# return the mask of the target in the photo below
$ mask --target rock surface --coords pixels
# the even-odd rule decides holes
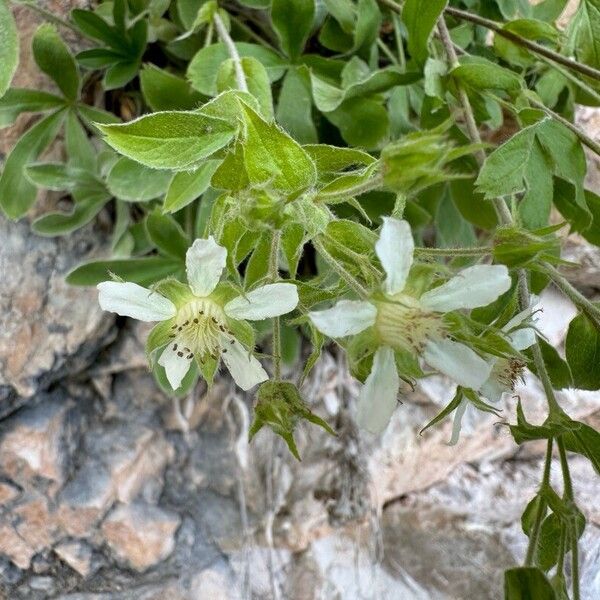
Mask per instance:
[[[388,430],[380,438],[358,433],[352,418],[358,387],[346,376],[343,360],[326,352],[304,389],[315,410],[334,424],[340,435],[335,439],[306,424],[297,433],[303,463],[294,461],[281,441],[263,429],[250,446],[246,443],[252,398],[241,396],[225,378],[207,392],[201,389],[178,401],[163,396],[148,373],[142,347],[148,327],[101,314],[94,291],[67,287],[62,278],[73,264],[103,252],[105,234],[97,225],[58,241],[33,236],[27,223],[11,224],[0,218],[0,451],[0,599],[16,600],[239,600],[248,598],[304,600],[357,598],[439,600],[501,597],[502,570],[521,561],[526,550],[518,519],[540,480],[543,448],[535,445],[519,450],[496,417],[467,412],[460,444],[449,448],[450,423],[419,436],[418,431],[454,393],[446,380],[428,379],[413,393],[407,393]],[[600,521],[598,477],[584,459],[573,457],[572,466],[577,497],[589,520],[582,542],[582,598],[600,598]],[[559,348],[574,308],[551,290],[544,294],[540,327]],[[572,417],[600,423],[600,394],[564,390],[558,398]],[[17,84],[48,89],[49,82],[31,70],[26,41],[38,22],[25,7],[15,7],[23,35],[23,68]],[[530,377],[518,391],[530,419],[538,423],[544,416],[542,394]],[[600,289],[600,263],[592,257],[578,280],[584,287]],[[85,2],[45,2],[56,15]],[[0,144],[3,153],[27,122],[25,116]],[[508,399],[502,414],[514,421],[514,399]],[[552,465],[553,484],[560,490],[559,464]],[[582,252],[593,252],[581,241]]]

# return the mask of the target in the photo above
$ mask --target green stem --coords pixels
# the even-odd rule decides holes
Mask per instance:
[[[237,86],[240,91],[248,92],[248,88],[239,53],[235,44],[218,12],[215,12],[213,20],[219,36],[226,47],[228,51],[229,55],[233,62],[235,73]]]
[[[315,237],[312,241],[314,247],[321,256],[334,271],[339,275],[341,279],[345,281],[349,287],[355,291],[357,295],[363,299],[367,299],[369,295],[368,291],[360,284],[356,278],[348,272],[342,264],[341,264],[327,251],[319,237]]]
[[[401,27],[400,20],[397,14],[394,11],[392,14],[392,19],[394,27],[394,33],[398,58],[399,67],[403,71],[405,71],[406,65],[406,60],[404,50],[403,42],[401,34]]]
[[[596,101],[600,102],[600,94],[585,82],[574,75],[567,69],[544,57],[539,57],[541,61],[550,67],[556,70],[575,85],[581,88],[586,93],[593,97]]]
[[[569,537],[571,554],[571,571],[573,600],[580,600],[579,577],[578,533],[576,527]],[[562,473],[563,477],[564,495],[569,504],[574,505],[574,497],[572,483],[564,441],[561,435],[557,439]]]
[[[376,176],[352,187],[342,191],[327,193],[328,192],[318,194],[318,199],[327,201],[330,200],[355,196],[383,187],[383,174],[377,174]]]
[[[445,13],[463,21],[467,21],[484,27],[494,32],[498,35],[537,54],[547,58],[570,69],[581,73],[593,79],[600,81],[600,70],[562,55],[544,46],[531,41],[520,36],[511,31],[504,29],[501,25],[496,22],[472,13],[448,6],[444,11]],[[379,1],[389,6],[388,0]]]
[[[543,270],[550,278],[557,287],[567,296],[596,327],[600,332],[600,309],[584,296],[573,286],[567,280],[554,266],[547,263],[543,263]]]
[[[214,28],[214,23],[211,21],[208,25],[204,43],[204,48],[205,48],[211,45],[212,43]]]
[[[280,317],[274,317],[272,321],[273,322],[272,343],[272,353],[274,373],[274,380],[281,380],[281,328]],[[278,260],[281,234],[279,230],[273,231],[269,260],[269,271],[271,282],[275,282],[279,279],[278,266]]]
[[[388,58],[394,66],[400,67],[397,59],[392,52],[388,46],[379,38],[377,40],[377,45]]]
[[[546,501],[540,496],[533,526],[531,532],[525,560],[525,566],[532,566],[538,542],[540,530],[546,507]],[[549,438],[547,445],[542,482],[540,487],[540,491],[544,490],[549,484],[552,457],[553,439]]]
[[[530,98],[529,100],[532,105],[541,110],[543,110],[547,114],[567,128],[576,135],[581,142],[591,150],[600,156],[600,144],[588,136],[572,123],[540,102]]]
[[[415,247],[414,250],[415,254],[428,256],[485,256],[492,253],[492,248],[486,246],[484,247],[460,248],[442,248],[420,247]]]
[[[245,24],[238,16],[230,14],[230,18],[242,32],[255,41],[265,47],[278,53],[280,52],[267,41]]]

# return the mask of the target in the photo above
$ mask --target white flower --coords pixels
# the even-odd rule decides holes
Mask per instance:
[[[516,381],[521,378],[525,365],[519,358],[511,358],[495,357],[489,361],[491,368],[490,375],[478,390],[484,397],[493,402],[500,402],[504,393],[513,393]],[[512,347],[519,351],[527,349],[534,344],[536,340],[534,327],[520,327],[526,320],[530,319],[535,312],[535,300],[530,307],[520,312],[501,328]],[[458,442],[462,426],[462,420],[470,403],[467,398],[463,397],[454,414],[452,434],[448,444],[453,446]]]
[[[490,304],[511,287],[511,280],[504,265],[476,265],[465,269],[445,283],[423,294],[418,298],[403,292],[413,260],[414,244],[410,227],[407,221],[385,218],[375,249],[386,275],[383,285],[383,298],[374,297],[369,301],[340,301],[330,309],[309,313],[311,320],[321,332],[333,338],[354,335],[372,326],[379,345],[374,356],[372,369],[360,393],[358,404],[358,424],[375,433],[385,428],[395,408],[399,384],[393,350],[407,350],[422,356],[430,366],[447,375],[464,387],[479,389],[491,374],[492,366],[467,346],[447,338],[441,313],[462,309],[470,309]]]
[[[298,305],[298,295],[295,285],[288,283],[272,283],[256,289],[223,304],[215,291],[226,263],[227,253],[226,249],[218,245],[212,236],[207,239],[197,239],[188,250],[186,256],[186,270],[189,287],[178,284],[186,290],[177,304],[159,293],[129,282],[106,281],[98,285],[100,306],[105,310],[144,321],[161,321],[161,331],[165,347],[158,361],[165,368],[167,379],[174,390],[179,388],[194,358],[201,364],[209,358],[216,360],[221,357],[238,386],[245,391],[269,378],[259,362],[233,333],[234,323],[246,320],[259,320],[282,315],[291,311]]]

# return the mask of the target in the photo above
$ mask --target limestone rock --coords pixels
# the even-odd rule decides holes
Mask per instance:
[[[102,525],[102,532],[106,541],[118,558],[126,562],[138,571],[143,571],[168,557],[172,553],[175,543],[175,533],[180,524],[180,517],[176,514],[148,504],[136,503],[127,505],[121,504],[116,507],[105,520]]]
[[[92,570],[92,548],[86,543],[79,540],[68,540],[58,543],[54,548],[54,552],[66,563],[83,577],[88,576]]]

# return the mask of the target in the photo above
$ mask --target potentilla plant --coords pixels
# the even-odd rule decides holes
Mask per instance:
[[[600,195],[587,187],[584,147],[600,156],[600,145],[572,122],[577,104],[600,105],[600,45],[591,32],[600,30],[599,0],[582,0],[566,30],[556,25],[567,0],[537,2],[433,0],[242,0],[227,3],[174,0],[115,0],[73,12],[65,22],[31,2],[18,2],[48,19],[33,35],[33,56],[40,71],[52,79],[58,92],[9,87],[18,61],[18,37],[7,0],[0,1],[0,127],[10,126],[21,113],[42,114],[6,157],[0,177],[0,206],[8,218],[19,219],[34,205],[38,187],[62,193],[62,210],[39,216],[32,226],[38,235],[61,236],[98,221],[113,228],[110,256],[78,266],[67,278],[73,285],[97,285],[100,305],[109,312],[156,323],[146,344],[150,368],[166,394],[187,395],[201,375],[210,386],[221,362],[255,405],[249,438],[266,427],[284,439],[295,458],[301,458],[293,433],[305,420],[336,434],[311,408],[314,398],[303,397],[301,385],[325,349],[344,354],[352,374],[363,384],[353,413],[363,430],[384,431],[394,410],[411,411],[411,388],[431,373],[445,376],[457,387],[453,399],[422,431],[453,417],[451,443],[458,443],[461,420],[467,409],[492,412],[507,425],[517,445],[543,439],[547,450],[540,488],[523,512],[522,526],[529,543],[523,565],[506,571],[505,598],[580,599],[578,542],[586,521],[575,500],[567,453],[583,455],[600,473],[600,434],[587,424],[572,420],[562,409],[556,391],[568,387],[600,391],[600,308],[575,289],[558,269],[571,266],[559,256],[563,239],[575,232],[592,245],[600,245]],[[578,307],[563,348],[555,348],[536,330],[535,296],[552,283]],[[502,404],[527,369],[539,378],[547,400],[547,418],[540,426],[529,423],[520,401],[514,416]],[[64,131],[66,161],[45,162],[42,153]],[[60,35],[67,28],[87,41],[75,55]],[[283,379],[283,362],[294,372],[302,356],[307,357],[298,382]],[[563,483],[560,493],[550,478],[554,455],[558,455]]]

